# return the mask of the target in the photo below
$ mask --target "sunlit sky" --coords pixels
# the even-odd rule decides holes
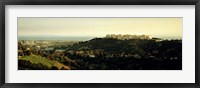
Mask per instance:
[[[27,18],[21,17],[19,18],[18,19],[18,36],[67,36],[74,37],[79,36],[79,37],[83,36],[88,37],[86,36],[95,37],[103,37],[107,35],[105,34],[135,34],[139,35],[144,34],[150,35],[153,37],[177,37],[181,38],[182,36],[182,18],[38,18],[32,17],[34,18]]]

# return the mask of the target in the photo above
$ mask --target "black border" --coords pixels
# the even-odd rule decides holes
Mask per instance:
[[[200,70],[199,66],[200,62],[199,58],[199,54],[198,54],[200,49],[199,45],[200,43],[199,39],[200,35],[200,8],[200,0],[0,0],[0,50],[0,88],[42,88],[46,87],[51,88],[97,88],[145,88],[162,88],[160,87],[167,88],[200,88],[200,77],[199,79]],[[195,83],[55,83],[57,84],[51,83],[5,83],[5,5],[195,5]]]

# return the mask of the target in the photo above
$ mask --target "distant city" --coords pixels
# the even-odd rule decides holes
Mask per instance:
[[[18,36],[18,40],[61,40],[74,41],[86,41],[91,39],[95,37],[83,37],[85,36],[78,37],[64,36]]]

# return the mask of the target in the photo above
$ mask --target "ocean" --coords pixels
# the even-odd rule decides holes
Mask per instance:
[[[63,40],[76,41],[85,41],[95,38],[93,37],[69,37],[55,36],[18,36],[18,40]]]

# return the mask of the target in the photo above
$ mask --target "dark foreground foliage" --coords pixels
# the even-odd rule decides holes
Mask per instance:
[[[18,60],[18,70],[57,70],[59,69],[55,66],[53,66],[50,68],[47,66],[40,63],[37,64],[33,63],[29,62],[31,61],[22,60]]]

